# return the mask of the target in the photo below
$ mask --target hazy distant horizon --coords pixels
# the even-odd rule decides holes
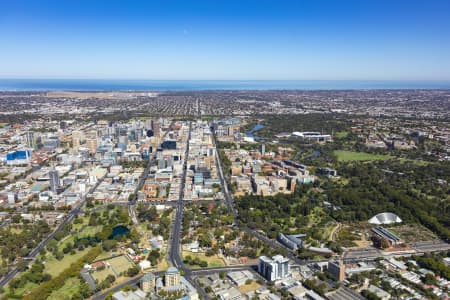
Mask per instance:
[[[450,81],[420,80],[142,80],[120,79],[0,79],[0,91],[189,91],[212,90],[353,90],[376,89],[450,89]]]

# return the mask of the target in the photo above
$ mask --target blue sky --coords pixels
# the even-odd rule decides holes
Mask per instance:
[[[159,1],[69,0],[40,1],[36,0],[0,0],[0,78],[88,78],[141,79],[243,79],[382,80],[450,80],[450,1],[446,0],[382,0],[334,1],[314,0],[278,1],[254,0],[227,1],[163,0]]]

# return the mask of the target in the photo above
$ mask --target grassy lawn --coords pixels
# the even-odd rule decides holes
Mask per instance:
[[[19,234],[23,231],[22,230],[21,228],[14,227],[10,227],[11,233]]]
[[[352,232],[356,231],[355,228],[344,225],[343,225],[338,232],[337,236],[336,237],[336,241],[340,243],[344,247],[353,247],[357,246],[357,241],[361,241],[361,243],[364,241],[360,240],[363,236],[361,238],[356,234]]]
[[[344,131],[340,131],[342,132],[337,132],[336,135],[337,138],[344,138],[348,136],[348,132]]]
[[[112,253],[114,252],[103,252],[94,260],[96,261],[100,260],[104,260],[112,258]]]
[[[387,155],[372,154],[363,152],[357,152],[341,150],[336,150],[332,153],[337,157],[338,161],[344,162],[353,161],[364,161],[383,160],[387,160],[394,157],[393,156]]]
[[[63,287],[53,292],[47,299],[52,300],[56,300],[71,299],[74,294],[78,292],[80,283],[80,279],[73,277],[74,278],[69,278],[65,283]]]
[[[111,268],[106,268],[106,269],[93,272],[92,275],[94,279],[98,280],[99,283],[103,281],[108,275],[114,275],[116,278],[116,275]]]
[[[238,290],[242,293],[247,293],[251,291],[255,291],[257,289],[261,287],[262,286],[254,281],[251,282],[253,283],[243,285],[238,287]]]
[[[103,226],[101,225],[97,225],[99,226],[87,226],[82,229],[78,234],[80,237],[89,236],[93,236],[97,233],[100,232]]]
[[[14,291],[14,295],[21,296],[22,296],[33,289],[39,285],[31,282],[27,282],[24,286],[15,290]],[[7,294],[11,294],[11,291],[8,286],[5,290],[5,291]]]
[[[211,256],[209,257],[202,253],[192,253],[188,251],[182,251],[182,257],[191,256],[192,258],[196,258],[197,257],[201,260],[205,261],[208,263],[208,267],[220,267],[225,266],[224,260],[216,255]],[[190,266],[193,268],[199,268],[198,264],[194,266]]]
[[[72,229],[74,230],[78,230],[85,225],[87,225],[89,220],[89,219],[90,218],[85,215],[81,216],[79,216],[77,217],[83,221],[81,223],[77,223],[73,222],[72,225]]]
[[[72,243],[74,242],[76,236],[80,238],[91,236],[95,236],[95,234],[101,231],[102,227],[101,225],[95,226],[91,226],[83,225],[83,227],[79,228],[78,229],[76,234],[67,236],[58,243],[58,248],[61,252],[69,242]]]
[[[160,271],[164,271],[168,269],[169,267],[167,260],[166,261],[165,256],[158,264],[156,267],[156,270]]]
[[[348,184],[349,183],[349,179],[347,178],[339,177],[337,178],[333,178],[333,182],[340,185],[344,186]]]
[[[52,278],[56,276],[71,265],[74,262],[80,258],[88,252],[91,248],[87,248],[82,251],[77,251],[74,255],[66,254],[65,254],[63,259],[60,261],[56,259],[53,255],[49,255],[46,257],[45,268],[45,272],[47,272],[52,275]]]

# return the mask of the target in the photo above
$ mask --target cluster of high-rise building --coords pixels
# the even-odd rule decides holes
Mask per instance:
[[[139,201],[173,201],[178,200],[180,188],[181,188],[181,180],[183,173],[183,166],[185,158],[186,143],[188,136],[189,126],[187,122],[175,122],[172,127],[172,130],[168,132],[162,141],[161,146],[155,149],[155,162],[150,171],[151,171],[149,175],[146,179],[142,190],[139,194]]]
[[[164,118],[133,120],[125,122],[111,122],[104,120],[93,122],[77,122],[73,120],[47,123],[35,121],[25,125],[1,125],[0,130],[0,174],[4,174],[0,179],[0,206],[7,208],[26,205],[36,208],[52,206],[57,207],[72,206],[87,197],[99,202],[128,201],[128,197],[134,193],[146,164],[161,143],[162,134],[170,124],[169,120]],[[174,154],[167,161],[166,169],[181,157]],[[177,169],[181,172],[181,166]]]
[[[193,200],[204,199],[221,198],[223,197],[220,191],[220,186],[221,182],[218,175],[217,162],[217,152],[213,143],[213,139],[211,129],[206,121],[198,121],[192,123],[191,137],[189,141],[189,155],[187,163],[187,175],[185,189],[185,200]]]

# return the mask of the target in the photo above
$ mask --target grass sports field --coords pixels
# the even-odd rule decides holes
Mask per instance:
[[[125,272],[130,268],[134,266],[134,264],[127,259],[123,254],[122,256],[118,256],[104,261],[107,265],[110,264],[104,270],[96,271],[92,273],[92,276],[100,282],[106,278],[109,274],[113,275],[116,277],[118,277],[120,273]]]
[[[372,154],[363,152],[357,152],[341,150],[336,150],[332,153],[337,157],[338,161],[344,162],[351,161],[364,161],[383,160],[387,160],[393,158],[393,156],[387,155]]]

